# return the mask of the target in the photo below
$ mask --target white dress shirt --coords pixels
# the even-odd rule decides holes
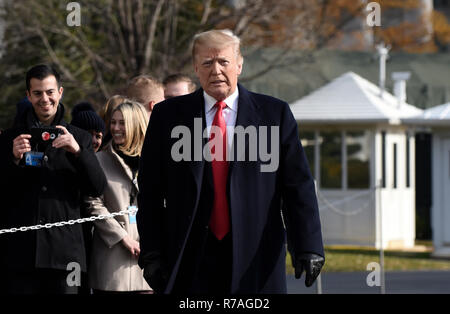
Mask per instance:
[[[228,151],[231,151],[232,144],[237,115],[238,107],[238,98],[239,94],[237,86],[236,90],[228,97],[223,101],[228,105],[222,110],[223,117],[227,126],[227,141]],[[205,103],[205,117],[206,119],[208,139],[210,138],[210,134],[211,126],[213,122],[217,109],[214,105],[218,102],[216,99],[209,95],[205,91],[203,92]]]

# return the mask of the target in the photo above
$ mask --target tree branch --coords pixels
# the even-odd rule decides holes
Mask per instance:
[[[41,39],[43,43],[46,48],[49,55],[52,60],[59,68],[63,73],[63,74],[67,79],[71,81],[75,81],[75,79],[71,73],[60,61],[55,52],[52,48],[47,38],[44,33],[39,26],[35,25],[35,30],[38,35]]]
[[[162,6],[165,2],[165,0],[158,0],[158,2],[154,11],[148,30],[146,46],[144,56],[144,61],[142,66],[139,70],[139,73],[143,73],[144,70],[148,68],[151,60],[153,48],[153,44],[155,36],[156,28],[157,24],[161,11]]]

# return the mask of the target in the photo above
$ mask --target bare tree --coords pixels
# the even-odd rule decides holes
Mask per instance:
[[[10,82],[14,76],[22,75],[28,67],[37,62],[51,62],[61,71],[68,91],[65,96],[69,101],[77,101],[81,98],[96,100],[102,102],[120,89],[130,77],[147,72],[161,78],[172,72],[189,71],[191,64],[190,43],[195,33],[214,28],[230,28],[241,37],[248,54],[270,46],[278,51],[270,57],[265,57],[265,66],[254,73],[250,73],[241,80],[250,80],[277,67],[298,61],[289,57],[289,51],[301,49],[306,50],[304,61],[311,56],[311,52],[326,47],[344,25],[355,16],[363,14],[363,2],[358,1],[359,5],[343,6],[336,12],[336,1],[320,0],[244,0],[238,1],[218,0],[84,0],[81,5],[81,27],[68,27],[66,20],[67,14],[66,3],[56,0],[24,0],[18,1],[6,0],[4,4],[4,16],[6,31],[4,44],[6,53],[2,72]],[[344,9],[346,14],[340,15]]]

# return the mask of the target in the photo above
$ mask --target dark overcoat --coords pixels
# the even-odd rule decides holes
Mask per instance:
[[[287,103],[272,97],[250,92],[238,83],[239,93],[236,127],[241,126],[250,133],[249,125],[257,129],[257,159],[254,158],[255,138],[249,135],[238,145],[236,134],[234,138],[235,148],[229,166],[227,192],[231,216],[232,264],[231,293],[286,293],[285,261],[286,257],[286,233],[290,241],[293,255],[309,252],[324,256],[320,222],[314,183],[299,137],[297,124]],[[199,205],[205,161],[202,149],[206,141],[201,139],[204,126],[204,103],[203,90],[199,89],[194,93],[167,100],[155,106],[148,129],[141,158],[138,180],[140,189],[137,219],[141,249],[140,266],[162,264],[169,274],[165,293],[173,291],[180,265]],[[191,147],[180,145],[189,129]],[[267,152],[274,152],[270,161],[267,157]],[[180,160],[180,155],[192,157]],[[269,167],[262,171],[262,165]],[[275,159],[278,152],[278,165]]]
[[[30,134],[30,128],[40,125],[31,107],[25,112],[14,127],[5,131],[0,138],[0,170],[2,181],[1,227],[6,228],[41,225],[80,218],[80,206],[83,195],[100,196],[106,184],[106,179],[92,148],[92,138],[88,132],[66,123],[63,118],[64,114],[64,106],[59,104],[58,110],[52,125],[62,125],[72,134],[79,145],[81,150],[78,156],[68,152],[61,148],[56,149],[49,145],[42,146],[37,149],[42,150],[44,154],[42,167],[35,167],[25,166],[22,160],[17,166],[13,161],[13,141],[19,134]],[[2,235],[2,248],[1,259],[6,270],[30,271],[36,268],[42,268],[66,270],[69,263],[75,262],[80,265],[82,271],[86,271],[86,260],[82,228],[80,224],[66,226]],[[32,149],[36,149],[34,143]]]

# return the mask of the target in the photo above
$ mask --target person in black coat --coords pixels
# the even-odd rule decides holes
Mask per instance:
[[[63,104],[59,102],[63,92],[58,73],[52,68],[46,65],[38,65],[29,70],[26,77],[27,95],[33,106],[24,112],[15,127],[5,131],[0,138],[0,170],[4,183],[4,197],[2,201],[2,226],[8,228],[60,222],[80,218],[81,195],[101,196],[106,183],[105,176],[93,152],[91,136],[85,131],[66,123],[63,118],[65,111]],[[6,235],[4,241],[6,247],[2,249],[1,259],[7,274],[2,283],[5,287],[7,293],[77,293],[77,286],[68,285],[68,274],[77,275],[77,271],[86,271],[86,262],[82,228],[79,224],[60,227],[46,228],[35,231],[17,232]],[[52,140],[52,135],[42,133],[42,138],[32,138],[31,134],[43,127],[47,127],[50,133],[56,135],[58,129],[60,134]],[[71,278],[76,284],[76,278]]]
[[[310,287],[318,275],[324,262],[324,254],[320,221],[314,183],[298,134],[297,124],[287,103],[272,97],[250,92],[237,82],[242,69],[243,59],[239,50],[239,38],[227,30],[215,30],[196,35],[193,46],[194,68],[202,88],[191,94],[168,99],[154,107],[142,152],[138,179],[139,187],[137,220],[141,246],[140,265],[144,270],[144,276],[156,293],[195,294],[241,294],[286,293],[286,235],[298,279],[306,271],[306,285]]]

